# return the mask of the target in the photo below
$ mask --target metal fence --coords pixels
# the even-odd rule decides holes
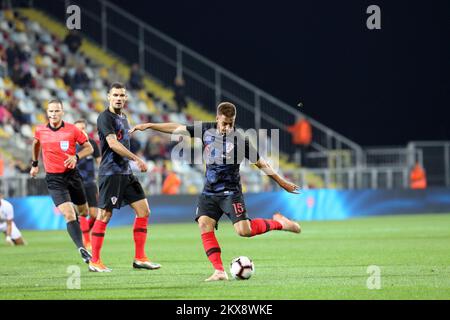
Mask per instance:
[[[443,186],[450,187],[450,141],[413,141],[408,144],[408,150],[410,150],[410,155],[418,153],[422,156],[419,159],[411,155],[407,163],[412,167],[416,161],[423,164],[423,166],[426,171],[428,185],[433,186]]]
[[[293,182],[305,188],[350,189],[397,189],[408,188],[408,182],[409,174],[407,169],[395,168],[389,168],[357,169],[353,168],[332,170],[324,169],[293,170],[282,172],[286,177]],[[6,177],[0,178],[0,191],[7,197],[18,197],[38,195],[48,195],[47,185],[43,176],[35,178],[30,178],[28,174],[22,174],[12,177]],[[254,193],[275,191],[280,190],[277,184],[271,181],[256,171],[250,174],[242,174],[243,182],[246,191]],[[159,173],[153,173],[149,174],[136,174],[142,185],[147,195],[161,194],[161,189],[163,180],[163,176]],[[203,177],[200,179],[193,179],[190,173],[180,173],[179,175],[182,182],[180,189],[180,194],[197,193],[201,192],[203,185]],[[324,185],[316,185],[309,183],[307,176],[312,173],[323,179]]]

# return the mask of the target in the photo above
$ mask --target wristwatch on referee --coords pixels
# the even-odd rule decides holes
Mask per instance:
[[[80,158],[78,154],[75,154],[77,162],[79,162]]]
[[[32,167],[38,167],[38,165],[39,161],[37,160],[32,160],[31,163]]]

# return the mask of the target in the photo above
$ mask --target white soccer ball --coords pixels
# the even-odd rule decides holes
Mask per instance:
[[[254,273],[255,269],[254,264],[251,259],[245,256],[241,256],[237,258],[235,258],[231,261],[230,268],[230,272],[233,278],[237,280],[248,280]]]

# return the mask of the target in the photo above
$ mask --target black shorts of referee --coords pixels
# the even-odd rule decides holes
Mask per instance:
[[[64,173],[47,173],[45,177],[48,188],[48,190],[56,207],[66,202],[71,202],[76,205],[84,205],[87,201],[82,179],[77,169],[73,169],[68,171]]]
[[[119,209],[123,206],[128,205],[146,198],[145,193],[138,179],[133,174],[123,175],[117,174],[119,175],[105,175],[99,176],[99,201],[98,208],[111,210],[114,208]]]

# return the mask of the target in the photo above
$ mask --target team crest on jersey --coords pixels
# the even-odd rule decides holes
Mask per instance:
[[[111,201],[114,206],[117,202],[118,198],[114,196],[115,197],[111,197]]]
[[[62,151],[67,151],[69,148],[69,141],[60,141],[60,147]]]
[[[226,142],[226,153],[230,153],[234,148],[234,143],[228,142]]]

